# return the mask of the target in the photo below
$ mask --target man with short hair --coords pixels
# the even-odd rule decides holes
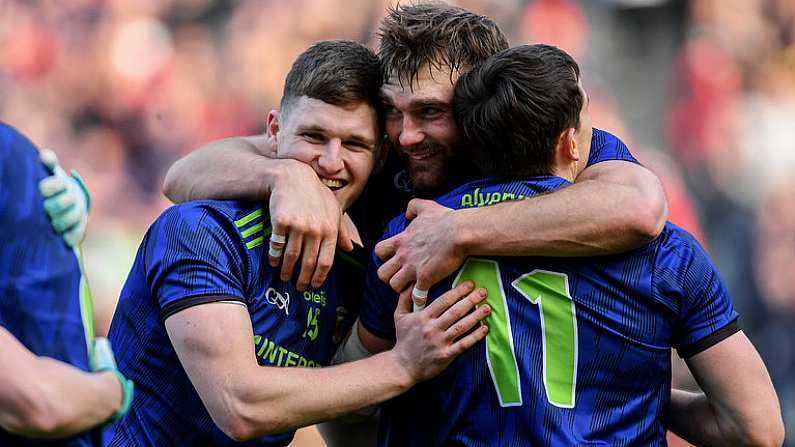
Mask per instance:
[[[494,21],[461,8],[439,3],[417,3],[390,8],[380,27],[380,57],[384,64],[385,82],[380,95],[386,110],[386,141],[390,147],[382,167],[372,176],[362,197],[350,211],[369,252],[393,215],[404,213],[413,221],[405,231],[376,245],[376,252],[384,261],[378,275],[395,290],[408,294],[416,288],[418,295],[460,267],[467,255],[528,256],[532,255],[575,256],[606,254],[629,250],[655,238],[662,230],[666,215],[665,195],[656,176],[637,163],[625,145],[612,134],[595,129],[588,165],[569,188],[517,202],[493,203],[478,202],[482,207],[454,210],[417,197],[430,197],[456,185],[474,168],[459,155],[459,133],[452,115],[453,87],[459,75],[493,54],[508,47],[507,39]],[[261,148],[264,136],[229,138],[209,144],[176,162],[169,170],[164,185],[164,193],[175,202],[201,198],[268,199],[273,228],[287,236],[287,247],[269,262],[275,267],[281,263],[281,278],[290,278],[298,266],[297,288],[322,285],[331,266],[337,244],[344,250],[351,250],[350,232],[340,224],[343,212],[328,199],[328,191],[307,166],[292,160],[269,157]],[[358,332],[354,329],[350,346],[359,346]],[[343,360],[362,353],[355,349],[340,356]]]
[[[461,162],[459,136],[452,114],[453,86],[459,75],[491,55],[508,47],[507,39],[492,19],[441,3],[415,3],[391,7],[381,25],[379,57],[384,61],[385,83],[380,94],[387,109],[386,136],[391,147],[384,168],[372,177],[363,197],[350,212],[366,243],[373,243],[380,236],[387,221],[396,214],[406,212],[414,221],[403,234],[378,244],[377,253],[386,260],[380,274],[396,290],[426,289],[459,268],[467,254],[579,256],[621,252],[641,245],[659,235],[666,218],[665,196],[656,176],[636,163],[626,146],[613,135],[595,129],[589,164],[572,187],[525,201],[455,211],[424,200],[410,200],[415,197],[429,197],[457,184],[456,177],[472,166]],[[164,183],[165,194],[176,202],[201,198],[268,198],[274,227],[288,237],[281,263],[283,279],[291,277],[294,267],[299,266],[298,288],[320,285],[328,271],[338,238],[341,248],[350,249],[348,232],[338,230],[342,214],[307,167],[293,161],[269,158],[259,147],[265,136],[230,138],[211,143],[173,164]],[[271,259],[272,265],[278,265],[279,259]]]
[[[260,202],[198,201],[172,207],[163,213],[146,233],[120,299],[109,333],[115,346],[123,346],[118,367],[139,384],[139,393],[126,419],[114,425],[108,445],[117,446],[224,446],[251,439],[246,445],[283,446],[291,441],[295,429],[388,399],[439,372],[455,357],[484,337],[488,329],[477,325],[489,312],[488,305],[472,310],[485,296],[470,283],[449,292],[438,304],[421,313],[410,313],[410,300],[404,300],[395,314],[398,340],[393,350],[360,362],[328,368],[331,358],[357,313],[363,280],[359,264],[342,260],[336,263],[321,287],[298,291],[293,278],[282,279],[265,259],[283,249],[283,236]],[[363,189],[374,162],[380,126],[378,104],[373,101],[381,85],[380,63],[372,51],[357,43],[345,41],[323,41],[312,46],[297,58],[287,77],[280,110],[268,113],[266,138],[261,149],[273,156],[307,165],[340,209],[347,209]]]
[[[692,235],[668,223],[658,239],[626,254],[592,258],[513,257],[468,257],[458,273],[430,291],[429,300],[468,279],[489,290],[486,302],[492,306],[487,341],[462,355],[441,375],[386,403],[382,408],[379,445],[386,446],[666,445],[666,428],[699,445],[780,445],[783,441],[783,424],[776,394],[760,356],[739,328],[732,302],[714,266]],[[480,196],[487,202],[511,202],[568,187],[584,168],[591,143],[591,123],[578,65],[568,54],[552,46],[532,45],[502,50],[459,78],[455,92],[454,111],[468,156],[472,157],[482,179],[469,182],[434,200],[453,209],[477,208]],[[390,316],[399,296],[378,278],[376,257],[369,273],[358,332],[365,347],[375,352],[391,344],[393,332]],[[671,392],[671,347],[683,357],[706,393]],[[385,238],[401,233],[410,223],[404,215],[390,222]]]

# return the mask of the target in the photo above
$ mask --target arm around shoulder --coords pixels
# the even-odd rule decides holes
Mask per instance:
[[[593,256],[624,252],[641,246],[656,238],[663,230],[667,216],[667,205],[664,192],[658,178],[650,170],[626,161],[612,160],[593,165],[584,170],[572,185],[547,194],[519,201],[506,202],[486,207],[464,209],[455,211],[455,238],[465,254],[487,256]]]
[[[637,245],[648,242],[654,239],[662,232],[668,215],[667,200],[660,180],[652,171],[640,165],[625,161],[614,160],[599,163],[586,168],[577,178],[575,184],[582,182],[597,182],[603,186],[605,194],[614,194],[619,206],[615,210],[617,225],[630,231],[628,244]]]
[[[234,137],[208,143],[180,159],[169,168],[164,181],[163,191],[166,196],[175,203],[199,199],[216,199],[261,200],[269,195],[273,178],[279,172],[276,168],[280,161],[270,156],[269,141],[266,135],[244,137]]]

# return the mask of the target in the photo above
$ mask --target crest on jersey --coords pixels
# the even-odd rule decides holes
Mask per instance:
[[[279,309],[284,311],[286,315],[289,315],[290,296],[288,292],[281,293],[271,287],[272,288],[268,288],[265,294],[265,298],[268,303],[274,305]]]
[[[407,170],[403,169],[396,173],[393,179],[393,184],[398,190],[402,190],[411,194],[413,194],[414,190],[412,182],[409,174]]]

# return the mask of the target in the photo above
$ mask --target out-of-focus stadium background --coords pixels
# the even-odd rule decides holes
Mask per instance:
[[[795,0],[462,0],[455,3],[495,19],[509,35],[512,44],[546,42],[565,48],[582,64],[594,125],[621,135],[638,158],[662,177],[669,197],[672,219],[697,235],[708,248],[730,288],[743,325],[766,361],[782,403],[790,447],[795,444],[795,177],[791,173],[795,168]],[[160,194],[164,174],[174,160],[206,142],[220,137],[261,132],[266,112],[278,103],[283,79],[294,57],[314,41],[333,37],[375,43],[374,31],[390,0],[0,0],[0,118],[28,135],[39,146],[55,149],[65,167],[78,169],[86,179],[94,198],[86,244],[89,273],[99,314],[108,320],[145,228],[170,203]],[[317,445],[316,433],[303,429],[294,444]],[[688,383],[684,374],[674,380]]]

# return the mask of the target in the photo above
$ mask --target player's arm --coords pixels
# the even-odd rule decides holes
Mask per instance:
[[[587,167],[572,185],[552,193],[519,201],[505,202],[491,206],[452,210],[427,200],[414,200],[409,205],[406,216],[413,220],[404,232],[380,243],[376,248],[378,256],[385,261],[378,273],[380,278],[390,284],[395,291],[402,291],[414,280],[419,288],[426,289],[455,271],[468,255],[489,256],[593,256],[626,251],[653,240],[662,231],[667,215],[667,205],[661,183],[653,173],[640,165],[614,159]]]
[[[324,368],[290,368],[262,367],[257,364],[252,342],[253,334],[249,314],[242,305],[225,302],[218,302],[195,306],[172,315],[165,322],[169,336],[183,366],[212,418],[219,428],[235,440],[245,440],[266,434],[277,433],[329,419],[391,398],[403,392],[416,383],[436,375],[456,357],[486,335],[485,325],[462,337],[489,314],[489,306],[481,306],[474,312],[470,312],[485,296],[481,289],[473,292],[473,285],[469,283],[448,293],[421,312],[411,312],[410,299],[402,300],[395,313],[398,341],[393,349],[360,361]]]
[[[219,199],[260,200],[268,197],[279,174],[279,168],[285,160],[277,160],[270,157],[268,135],[257,135],[256,136],[234,137],[211,142],[199,148],[180,159],[169,168],[164,181],[163,192],[171,200],[176,203],[200,199]]]
[[[684,439],[697,445],[712,446],[781,446],[784,439],[784,429],[778,400],[764,363],[751,343],[742,332],[737,332],[725,340],[686,360],[689,368],[704,392],[696,393],[673,389],[668,415],[670,429]]]
[[[230,138],[209,143],[177,161],[168,171],[163,187],[165,195],[175,203],[201,199],[269,200],[269,213],[274,233],[287,236],[288,245],[282,258],[269,258],[270,265],[276,267],[281,263],[281,278],[286,281],[292,278],[293,270],[297,265],[301,272],[296,285],[301,291],[308,286],[319,287],[324,282],[333,261],[337,243],[344,251],[352,251],[357,232],[352,225],[341,224],[342,210],[330,189],[323,185],[310,165],[291,159],[275,158],[275,142],[270,134]]]
[[[0,350],[3,354],[3,359],[0,363],[0,427],[9,432],[28,437],[43,438],[64,438],[87,430],[110,420],[123,404],[123,394],[119,379],[111,372],[87,373],[65,363],[45,357],[36,356],[28,350],[6,330],[0,326]]]

